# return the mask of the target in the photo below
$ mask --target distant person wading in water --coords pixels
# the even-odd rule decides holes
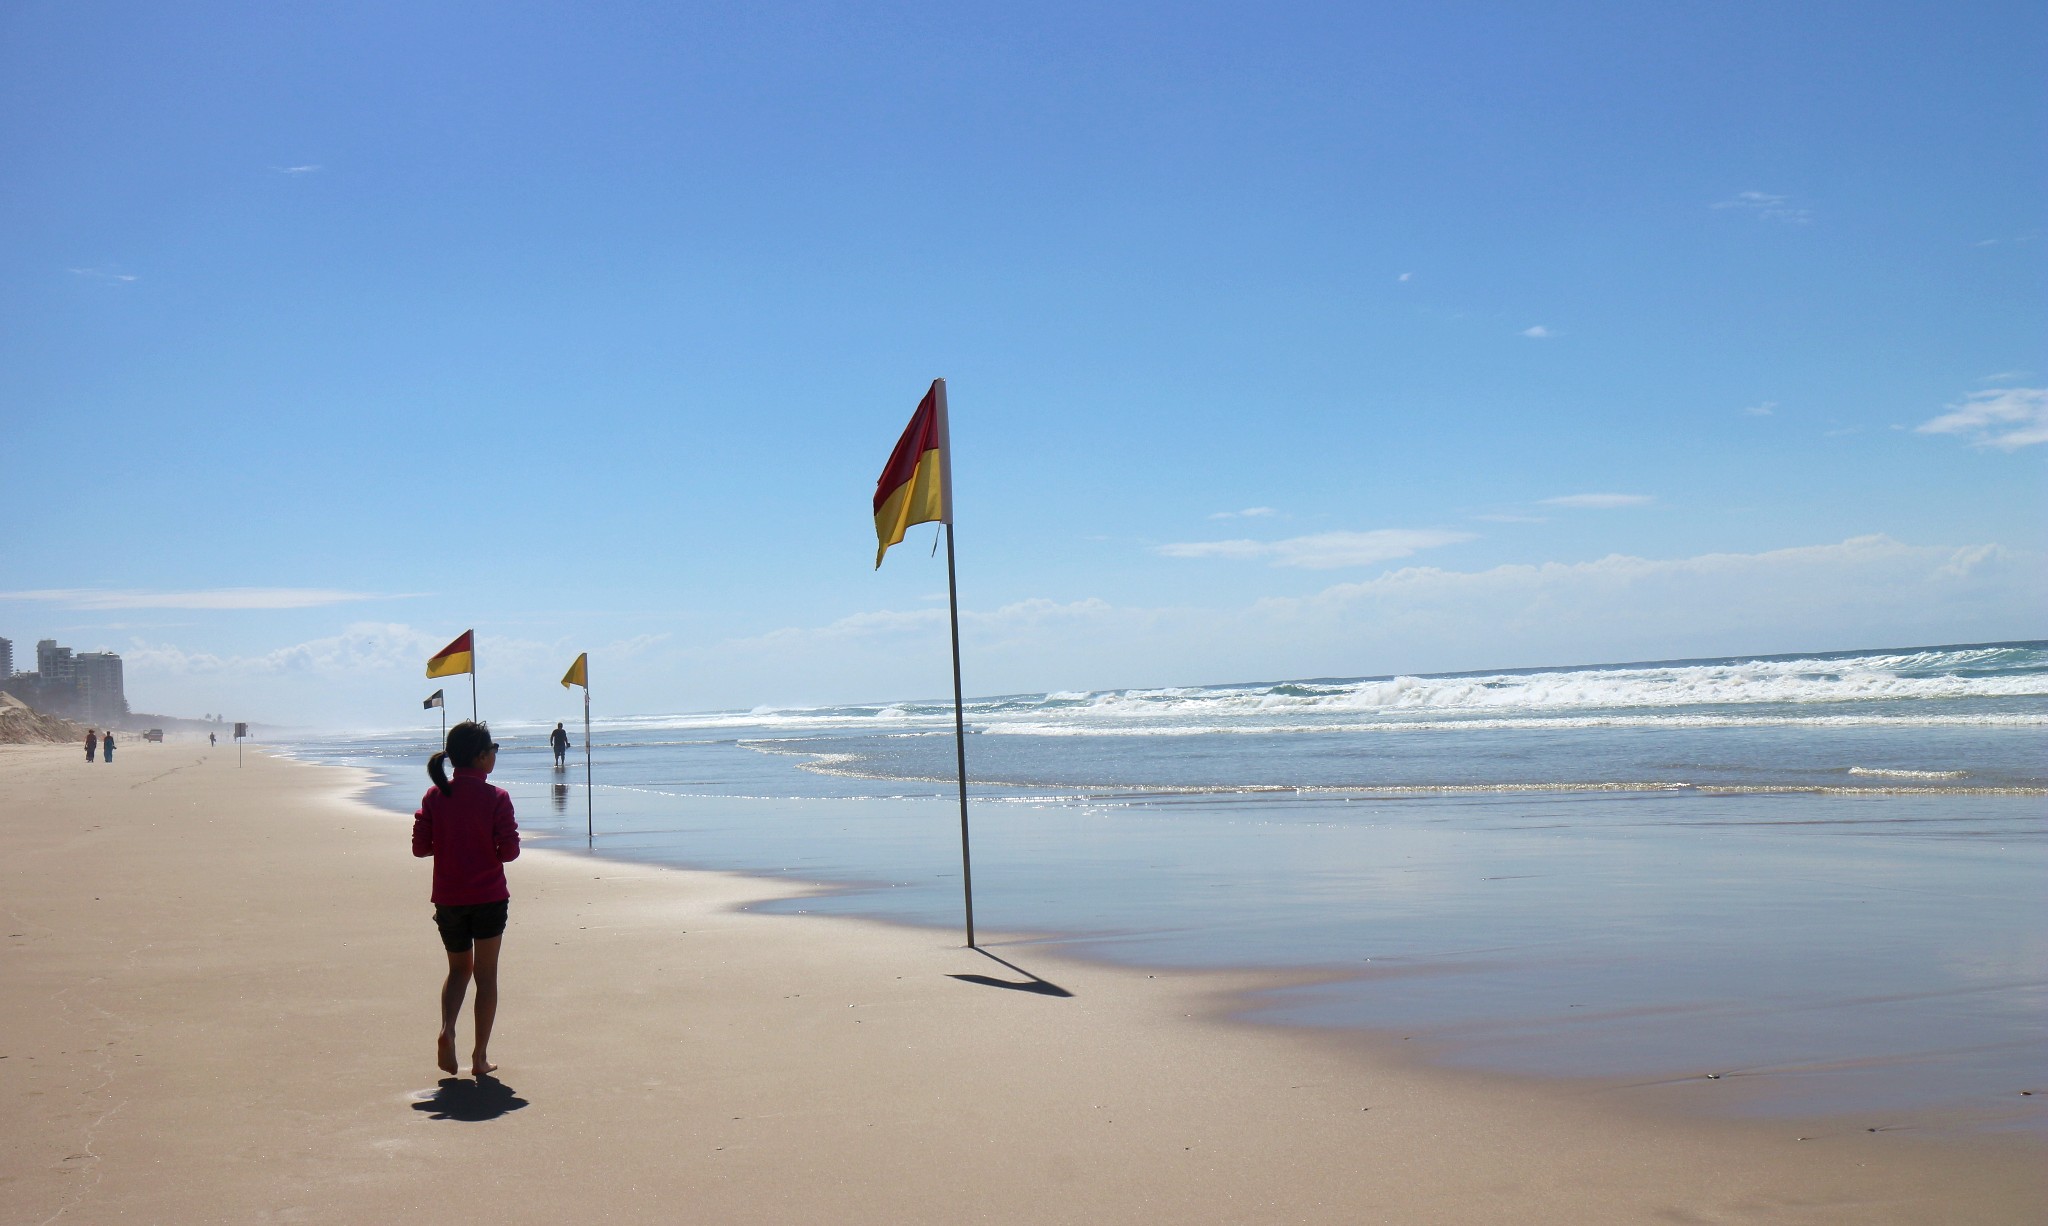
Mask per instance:
[[[446,1074],[457,1074],[456,1030],[470,979],[476,982],[472,1074],[481,1078],[498,1068],[488,1060],[487,1049],[498,1001],[497,971],[502,937],[507,924],[509,891],[502,865],[520,855],[519,835],[510,795],[487,782],[498,748],[485,724],[464,720],[448,730],[444,751],[432,755],[427,770],[435,785],[426,792],[415,816],[412,837],[413,855],[433,858],[432,896],[436,922],[448,959],[448,973],[441,991],[441,1027],[437,1040],[437,1064]],[[453,780],[444,771],[449,760],[456,766]]]
[[[571,741],[560,721],[557,725],[550,735],[550,741],[553,752],[555,767],[560,768],[565,766],[567,752]]]

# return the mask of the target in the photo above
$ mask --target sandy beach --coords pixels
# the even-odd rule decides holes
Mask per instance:
[[[534,845],[509,871],[514,895],[491,1080],[444,1079],[433,1066],[434,996],[444,964],[430,921],[426,865],[409,856],[404,820],[353,799],[361,774],[203,745],[128,742],[112,765],[86,765],[75,745],[0,749],[0,858],[7,924],[0,1010],[0,1215],[6,1222],[211,1221],[1191,1222],[2026,1222],[2048,1211],[2041,1145],[2025,1134],[1935,1138],[1838,1122],[1734,1122],[1649,1113],[1594,1086],[1443,1071],[1404,1057],[1397,1038],[1276,1029],[1231,1020],[1261,976],[1138,972],[1067,960],[985,935],[995,957],[960,948],[952,935],[852,920],[748,913],[745,903],[789,894],[787,882],[600,862]]]

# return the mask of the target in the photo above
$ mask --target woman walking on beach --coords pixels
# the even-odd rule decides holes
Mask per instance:
[[[458,1073],[455,1032],[470,979],[476,980],[472,1074],[481,1077],[497,1069],[486,1056],[498,1001],[497,972],[502,936],[507,923],[509,891],[502,865],[520,855],[518,828],[509,794],[487,782],[499,749],[485,724],[464,720],[448,730],[444,750],[431,756],[427,770],[435,785],[425,793],[413,825],[412,847],[415,857],[432,857],[435,921],[448,957],[448,972],[441,991],[441,1027],[437,1040],[437,1064],[446,1074]],[[444,770],[450,760],[456,769],[451,780]]]
[[[110,728],[102,737],[101,746],[101,755],[103,763],[110,764],[114,755],[115,745],[115,736]]]
[[[94,763],[98,740],[97,730],[89,729],[85,742],[85,756],[88,763]]]

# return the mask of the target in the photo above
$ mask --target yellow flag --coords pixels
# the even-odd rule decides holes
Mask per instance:
[[[464,633],[428,661],[426,671],[427,678],[474,673],[473,629]]]
[[[587,671],[587,652],[579,655],[562,679],[561,683],[564,689],[576,684],[588,688]]]
[[[878,569],[888,548],[902,540],[909,525],[930,522],[951,522],[950,462],[944,379],[934,381],[896,445],[878,481],[873,500],[878,546],[876,565]]]

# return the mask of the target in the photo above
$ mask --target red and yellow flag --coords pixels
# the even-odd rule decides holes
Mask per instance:
[[[430,678],[470,673],[474,672],[473,630],[466,631],[428,661],[425,675]]]
[[[888,548],[902,540],[908,526],[926,522],[951,523],[950,464],[944,379],[935,380],[908,423],[877,482],[874,498],[875,524],[879,543],[875,565],[878,569]]]

